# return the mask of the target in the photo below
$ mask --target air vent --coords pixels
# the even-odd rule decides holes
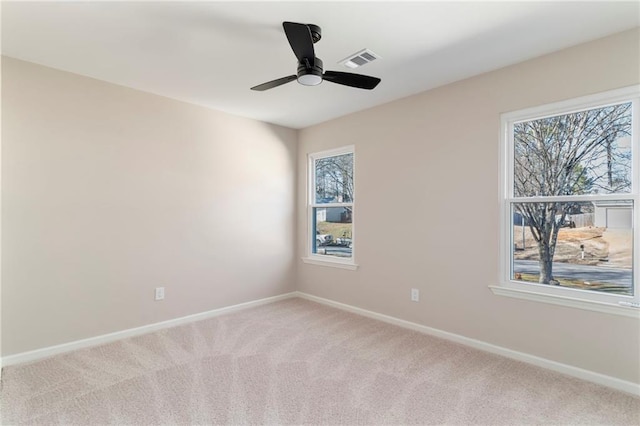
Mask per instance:
[[[339,62],[338,63],[352,69],[359,67],[380,58],[381,57],[368,49],[364,49],[354,54],[353,54]]]

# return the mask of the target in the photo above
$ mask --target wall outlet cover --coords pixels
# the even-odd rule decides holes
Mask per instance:
[[[163,300],[165,295],[164,292],[164,287],[158,287],[156,288],[155,289],[155,299],[156,301],[161,300]]]
[[[411,290],[411,300],[415,302],[418,302],[419,300],[419,289],[413,288]]]

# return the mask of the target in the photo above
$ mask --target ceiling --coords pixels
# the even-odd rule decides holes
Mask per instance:
[[[24,60],[243,116],[294,128],[302,128],[590,40],[640,26],[640,2],[307,2],[10,2],[2,1],[2,54]],[[297,64],[282,28],[282,21],[312,23],[322,27],[322,39],[315,45],[316,55],[323,60],[325,70],[355,72],[379,77],[383,80],[373,92],[325,82],[312,88],[294,82],[263,92],[249,91],[252,86],[295,73]],[[355,70],[346,69],[339,61],[366,47],[382,58]]]

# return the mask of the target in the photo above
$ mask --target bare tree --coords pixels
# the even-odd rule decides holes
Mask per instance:
[[[614,193],[629,192],[631,188],[631,151],[620,144],[620,140],[631,133],[631,103],[617,105],[518,123],[514,124],[514,197],[579,195],[597,193]],[[538,246],[540,272],[539,283],[548,284],[553,282],[553,262],[559,229],[566,225],[567,216],[579,208],[576,202],[524,202],[514,204],[514,210],[523,215]]]
[[[321,198],[330,199],[334,202],[353,202],[353,154],[345,154],[336,156],[324,158],[316,160],[316,197]]]

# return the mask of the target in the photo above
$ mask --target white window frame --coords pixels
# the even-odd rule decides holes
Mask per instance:
[[[490,289],[497,295],[517,298],[632,317],[640,318],[640,225],[640,85],[605,92],[542,106],[501,114],[500,185],[500,220],[499,281],[498,285],[489,285]],[[524,283],[511,279],[512,248],[511,243],[512,224],[511,203],[521,201],[592,201],[613,200],[633,200],[633,280],[634,296],[617,295],[532,283]],[[632,102],[632,192],[627,194],[571,196],[565,197],[514,197],[513,187],[514,147],[513,133],[515,123],[575,112],[614,104]]]
[[[356,270],[358,266],[355,262],[356,248],[356,238],[355,229],[356,213],[355,198],[356,188],[355,175],[356,159],[355,146],[350,145],[342,147],[308,154],[307,171],[307,233],[305,255],[302,259],[304,263],[333,267],[352,270]],[[313,228],[313,219],[314,208],[344,207],[346,206],[351,207],[352,211],[352,233],[351,237],[352,243],[352,252],[350,258],[343,258],[332,256],[313,253],[313,245],[315,241],[315,236]],[[353,179],[354,191],[353,201],[346,203],[325,203],[319,204],[315,203],[316,178],[315,167],[315,161],[319,159],[337,156],[346,154],[353,154]]]

